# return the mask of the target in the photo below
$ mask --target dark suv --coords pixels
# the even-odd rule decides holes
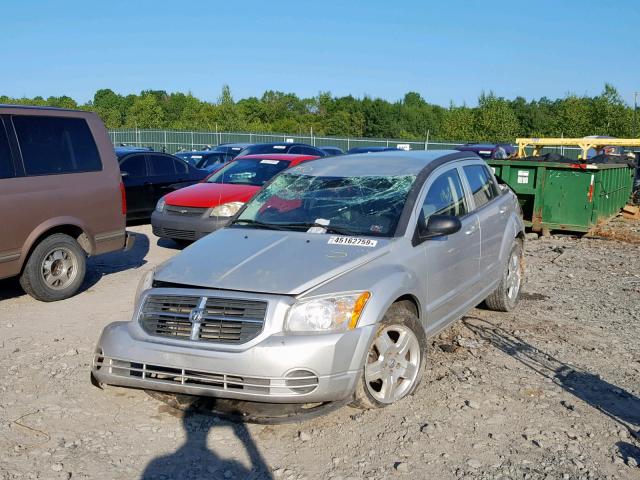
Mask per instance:
[[[68,298],[78,290],[84,280],[87,255],[95,255],[122,249],[132,244],[132,237],[128,237],[125,230],[126,203],[125,194],[112,144],[103,123],[95,114],[88,112],[48,108],[0,105],[0,223],[4,230],[0,237],[0,279],[20,275],[20,283],[25,291],[38,300],[53,301]]]

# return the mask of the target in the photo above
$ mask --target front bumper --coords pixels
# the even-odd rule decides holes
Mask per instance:
[[[184,216],[161,213],[154,211],[151,216],[151,222],[154,235],[165,238],[193,241],[197,240],[225,226],[231,219],[231,217],[210,217],[207,210],[204,215],[198,216]]]
[[[339,334],[299,335],[274,334],[242,351],[230,351],[196,348],[158,341],[154,338],[137,338],[137,333],[130,323],[118,322],[106,326],[97,346],[91,373],[98,382],[113,385],[195,395],[274,403],[312,403],[344,400],[352,395],[359,377],[373,327],[365,327]]]

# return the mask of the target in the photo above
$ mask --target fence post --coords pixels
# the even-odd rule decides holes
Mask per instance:
[[[429,142],[430,130],[427,130],[427,133],[425,141],[425,151],[429,150],[428,149]]]
[[[167,132],[168,131],[164,130],[164,151],[168,151],[167,138]]]
[[[350,148],[350,139],[351,138],[347,137],[347,150],[351,149]]]
[[[191,135],[191,149],[193,152],[194,148],[194,134],[192,130]]]

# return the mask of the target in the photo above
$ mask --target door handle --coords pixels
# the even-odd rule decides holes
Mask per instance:
[[[473,226],[472,226],[468,229],[464,231],[465,235],[471,235],[476,232],[477,228],[474,224]]]

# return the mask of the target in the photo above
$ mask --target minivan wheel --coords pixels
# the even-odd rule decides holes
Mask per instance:
[[[84,280],[86,269],[86,256],[84,251],[73,238],[65,234],[53,234],[40,242],[33,251],[27,261],[20,279],[20,283],[24,291],[39,301],[50,302],[68,298],[75,294]]]
[[[523,250],[522,240],[516,239],[512,247],[507,264],[504,268],[500,284],[485,300],[485,304],[490,310],[507,312],[515,308],[519,300],[521,288],[523,283],[524,277]]]
[[[391,404],[413,393],[421,381],[424,371],[426,347],[426,335],[416,315],[401,303],[397,303],[390,307],[379,326],[369,348],[362,375],[356,388],[354,406],[365,409],[380,408]]]

